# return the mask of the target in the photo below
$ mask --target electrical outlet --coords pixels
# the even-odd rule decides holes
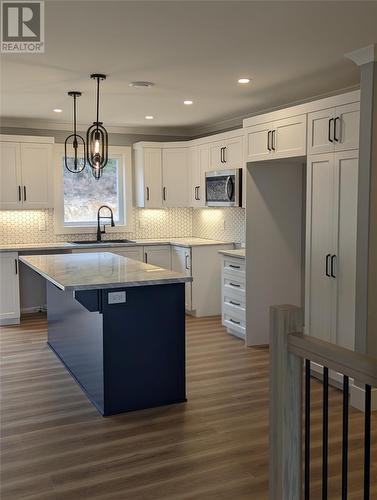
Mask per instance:
[[[222,230],[225,231],[226,229],[226,220],[224,219],[222,219],[221,224]]]
[[[125,303],[126,301],[126,292],[124,291],[119,291],[117,292],[109,292],[108,295],[108,304],[114,304]]]
[[[39,229],[39,231],[46,231],[46,222],[43,218],[42,220],[40,220],[38,225]]]
[[[144,229],[145,227],[145,222],[141,219],[138,220],[139,227],[140,229]]]

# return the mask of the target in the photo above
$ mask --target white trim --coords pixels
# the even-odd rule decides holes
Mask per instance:
[[[365,411],[365,389],[358,386],[353,383],[350,387],[350,402],[351,406],[361,411]],[[372,392],[371,405],[372,411],[377,410],[377,388],[372,388]]]
[[[1,134],[0,135],[0,141],[3,142],[29,143],[33,143],[54,144],[55,141],[54,138],[55,137],[37,136],[14,135]]]
[[[123,211],[123,216],[127,224],[117,225],[113,228],[106,226],[106,232],[110,233],[133,232],[134,228],[132,214],[132,165],[131,146],[126,146],[122,147],[118,146],[111,146],[109,149],[109,156],[117,156],[121,158],[121,174],[120,178],[123,185],[123,198],[124,202]],[[96,233],[96,226],[90,225],[64,226],[62,222],[63,220],[63,191],[62,168],[61,160],[64,153],[64,145],[60,144],[54,146],[54,164],[55,168],[54,183],[54,230],[55,234],[73,234]]]
[[[377,44],[374,44],[345,54],[346,58],[352,60],[356,65],[361,66],[373,62],[377,61]]]

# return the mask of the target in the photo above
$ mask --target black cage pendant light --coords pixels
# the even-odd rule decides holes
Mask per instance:
[[[75,91],[71,91],[67,94],[73,98],[73,133],[66,138],[65,143],[65,149],[64,160],[65,166],[69,171],[74,173],[78,173],[83,171],[86,165],[86,148],[85,141],[81,135],[77,134],[77,106],[76,99],[81,96],[81,92]],[[69,152],[69,151],[72,146],[73,151]]]
[[[98,180],[101,176],[102,170],[106,165],[108,161],[108,134],[102,122],[99,121],[99,89],[100,81],[106,79],[106,75],[102,74],[92,74],[91,78],[97,80],[97,89],[96,104],[97,108],[96,113],[96,120],[91,127],[88,128],[87,133],[87,161],[92,168],[93,177]]]

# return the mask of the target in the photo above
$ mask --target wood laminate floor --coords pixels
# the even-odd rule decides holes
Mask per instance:
[[[1,448],[2,500],[74,500],[79,499],[157,500],[188,499],[209,500],[268,499],[268,349],[246,349],[239,340],[226,334],[218,319],[187,319],[188,403],[102,418],[46,344],[46,319],[42,314],[24,317],[20,326],[2,327],[0,331],[2,362],[2,435]],[[331,389],[330,413],[330,498],[340,499],[340,459],[342,404],[341,392]],[[363,434],[363,414],[352,409],[350,419],[350,499],[362,500]],[[321,384],[313,381],[313,441],[312,462],[313,466],[312,499],[320,500],[321,434]],[[377,499],[377,415],[373,415],[372,477],[374,482],[371,498]]]

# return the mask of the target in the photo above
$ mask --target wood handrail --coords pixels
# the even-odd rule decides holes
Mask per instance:
[[[377,358],[358,353],[331,343],[300,333],[290,333],[288,336],[288,351],[302,358],[312,361],[355,379],[358,382],[369,385],[373,387],[377,387]]]

